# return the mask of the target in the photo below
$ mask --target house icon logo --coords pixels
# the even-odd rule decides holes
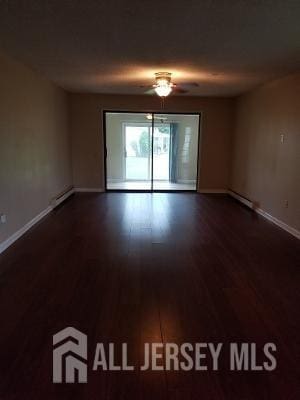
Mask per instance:
[[[87,336],[81,332],[72,327],[68,327],[53,335],[53,383],[76,383],[74,382],[83,383],[87,383],[87,366],[86,362],[87,358]]]

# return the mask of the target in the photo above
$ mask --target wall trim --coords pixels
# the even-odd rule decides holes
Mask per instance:
[[[226,189],[204,189],[200,188],[198,191],[199,193],[206,194],[227,194],[228,192],[228,190]]]
[[[87,188],[78,187],[74,188],[74,191],[77,192],[96,192],[100,193],[104,192],[104,189],[102,188]]]
[[[56,207],[64,201],[70,196],[74,193],[74,188],[71,188],[59,195],[51,201],[50,205],[45,209],[28,222],[22,227],[1,243],[0,244],[0,254],[3,252],[17,240],[22,236],[32,227],[36,224],[48,214]]]
[[[13,234],[8,238],[0,244],[0,254],[4,251],[22,236],[34,225],[37,223],[48,214],[53,210],[53,206],[50,205],[31,220]]]
[[[300,239],[300,231],[299,231],[280,220],[263,210],[259,208],[255,209],[254,209],[257,213],[286,231],[294,236],[299,239]]]
[[[255,207],[253,202],[248,199],[245,198],[237,193],[230,190],[228,190],[228,194],[242,203],[253,210],[254,211],[268,220],[281,228],[294,236],[299,239],[300,239],[300,231],[292,227],[275,217],[263,210],[263,209]]]

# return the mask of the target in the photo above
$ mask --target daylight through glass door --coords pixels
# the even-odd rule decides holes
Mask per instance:
[[[197,183],[199,114],[172,114],[113,112],[105,112],[106,170],[106,190],[141,190],[170,191],[175,190],[192,191],[196,190]]]

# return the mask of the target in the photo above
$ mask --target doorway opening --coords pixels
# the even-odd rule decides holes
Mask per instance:
[[[104,120],[105,152],[106,190],[137,191],[196,191],[197,185],[199,130],[200,114],[178,114],[166,113],[162,114],[152,113],[137,113],[104,111]]]

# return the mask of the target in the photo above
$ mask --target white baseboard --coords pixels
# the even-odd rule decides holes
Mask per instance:
[[[104,192],[104,189],[102,188],[85,188],[77,187],[73,190],[76,192],[100,192],[100,193]]]
[[[270,214],[259,208],[255,209],[255,213],[256,212],[264,217],[268,220],[272,222],[278,226],[291,234],[297,238],[300,239],[300,231],[299,231],[283,222]]]
[[[0,243],[0,254],[5,250],[23,235],[34,225],[47,215],[49,213],[53,210],[53,206],[48,206],[46,209],[41,212],[12,235],[7,239],[4,242]]]
[[[226,194],[228,193],[227,189],[204,189],[200,188],[198,191],[199,193],[208,194]]]
[[[242,203],[253,210],[254,211],[265,218],[278,226],[294,236],[299,239],[300,239],[300,231],[299,231],[280,220],[265,211],[260,208],[258,208],[254,207],[254,203],[253,202],[230,190],[228,190],[228,194]]]
[[[51,201],[51,203],[46,209],[42,211],[36,216],[8,238],[0,244],[0,254],[4,251],[17,240],[23,235],[33,226],[37,223],[48,214],[56,207],[69,197],[71,195],[74,193],[74,189],[72,188],[66,192]]]

